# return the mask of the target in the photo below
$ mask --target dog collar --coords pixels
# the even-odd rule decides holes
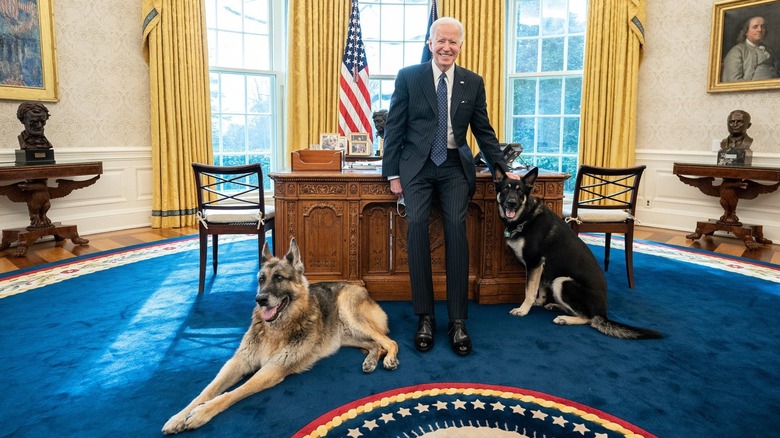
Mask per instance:
[[[504,234],[505,238],[514,238],[518,233],[522,232],[522,231],[524,227],[524,223],[519,223],[513,230],[509,230],[508,228],[505,229]]]

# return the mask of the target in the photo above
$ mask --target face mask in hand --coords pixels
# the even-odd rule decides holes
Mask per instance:
[[[403,197],[397,199],[397,207],[396,205],[398,215],[401,217],[406,217],[405,208],[405,202]],[[404,207],[402,213],[402,208],[400,207]]]

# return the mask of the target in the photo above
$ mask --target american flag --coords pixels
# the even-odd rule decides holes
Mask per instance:
[[[422,55],[421,59],[421,63],[428,62],[432,60],[432,54],[427,43],[427,42],[430,37],[430,28],[434,21],[438,20],[437,7],[437,0],[432,0],[431,8],[428,21],[424,46]]]
[[[369,74],[365,50],[362,39],[358,0],[352,0],[348,33],[341,66],[339,104],[339,134],[344,135],[351,133],[366,133],[373,142],[373,131],[371,121],[371,102],[368,87]]]

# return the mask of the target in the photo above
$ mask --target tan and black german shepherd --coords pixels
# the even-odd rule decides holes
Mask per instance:
[[[367,373],[373,372],[383,356],[383,366],[391,371],[399,366],[397,344],[388,337],[387,315],[363,287],[343,282],[328,282],[309,284],[305,276],[298,245],[293,237],[288,253],[280,260],[272,256],[267,244],[263,248],[258,283],[257,304],[253,312],[251,324],[233,357],[226,362],[212,382],[186,407],[167,421],[162,430],[167,435],[198,428],[240,400],[278,384],[287,376],[308,370],[319,360],[335,353],[343,346],[358,347],[368,352],[361,369]],[[247,380],[233,390],[224,392],[247,376]]]
[[[660,333],[653,330],[634,327],[607,319],[607,282],[602,270],[589,248],[566,223],[540,200],[530,195],[539,172],[537,168],[532,169],[521,179],[510,179],[502,169],[497,167],[494,173],[494,179],[499,215],[505,225],[506,242],[517,258],[526,268],[526,285],[524,302],[520,306],[510,311],[513,316],[526,316],[534,304],[565,313],[554,318],[555,324],[564,325],[588,324],[600,332],[610,336],[626,339],[649,339],[663,337]]]

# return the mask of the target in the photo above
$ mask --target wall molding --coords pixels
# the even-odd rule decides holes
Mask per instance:
[[[100,178],[94,185],[75,191],[63,198],[53,200],[48,215],[53,221],[78,225],[79,234],[83,235],[149,226],[152,206],[152,171],[151,148],[146,147],[120,148],[107,148],[63,148],[55,150],[55,159],[60,162],[95,161],[103,161],[103,173]],[[23,203],[13,203],[4,196],[0,196],[0,225],[2,229],[29,226],[29,219],[26,207]],[[0,150],[0,162],[14,162],[14,150]],[[15,181],[0,181],[0,185],[8,185]],[[90,177],[79,177],[84,180]]]
[[[61,161],[103,161],[104,174],[94,185],[74,192],[64,198],[54,200],[48,216],[58,222],[78,225],[80,234],[84,235],[149,226],[152,207],[152,182],[151,147],[120,148],[86,148],[65,148],[56,150],[56,160]],[[654,150],[642,149],[636,151],[636,162],[647,166],[640,189],[637,215],[640,225],[692,232],[697,221],[718,218],[723,212],[716,197],[705,196],[695,188],[683,184],[672,172],[673,162],[715,163],[715,152]],[[742,222],[763,225],[765,238],[780,242],[780,191],[750,200],[740,200],[737,212]],[[11,202],[3,195],[0,199],[0,228],[24,227],[30,223],[24,204]],[[753,153],[753,165],[780,167],[780,154]],[[0,150],[0,161],[11,163],[14,159],[14,150]],[[7,185],[14,181],[1,181],[0,185]]]
[[[648,149],[639,149],[636,153],[636,163],[648,165],[640,188],[637,215],[641,225],[646,226],[694,232],[697,221],[718,218],[724,213],[717,198],[704,195],[698,189],[684,184],[672,173],[673,163],[678,162],[701,163],[716,163],[716,152],[652,150]],[[739,200],[737,213],[742,223],[763,225],[765,237],[776,242],[780,242],[780,190],[770,194],[762,195],[752,200]],[[753,153],[753,165],[758,166],[780,167],[780,154]]]

